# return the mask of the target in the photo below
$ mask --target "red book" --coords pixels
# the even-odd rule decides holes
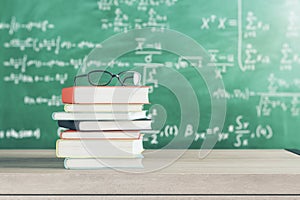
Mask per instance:
[[[121,104],[148,104],[149,102],[148,96],[149,90],[149,86],[73,86],[75,87],[62,88],[62,103],[81,104],[110,104],[114,103]]]

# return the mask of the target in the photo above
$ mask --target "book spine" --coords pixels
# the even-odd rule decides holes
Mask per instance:
[[[61,132],[59,136],[60,139],[63,139],[63,133],[65,132]]]
[[[67,88],[63,88],[62,91],[62,102],[65,103],[75,103],[74,98],[74,89],[73,87],[69,87]]]
[[[79,122],[78,124],[78,121],[70,120],[58,120],[57,123],[58,121],[58,126],[64,128],[70,129],[73,130],[77,130]]]
[[[58,148],[60,140],[57,140],[56,142],[56,146],[55,144],[56,148],[55,149],[56,157],[59,157]]]
[[[69,137],[64,137],[64,132],[60,133],[60,139],[67,140],[76,140],[74,141],[81,140],[114,140],[118,141],[122,140],[120,141],[125,140],[129,141],[140,140],[141,138],[141,134],[138,135],[138,137],[126,138],[118,137],[120,138],[108,138],[110,137],[102,138],[86,138],[76,137],[70,138],[72,137],[67,138]]]
[[[68,160],[68,158],[65,158],[64,161],[64,165],[65,169],[70,169],[67,164]]]

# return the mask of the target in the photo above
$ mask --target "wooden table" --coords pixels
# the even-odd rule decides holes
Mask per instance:
[[[39,199],[40,195],[45,195],[57,199],[61,197],[73,199],[100,199],[104,198],[115,199],[117,194],[126,199],[152,198],[160,196],[161,200],[175,197],[185,199],[195,198],[200,199],[251,199],[264,197],[264,199],[300,199],[300,156],[284,150],[214,150],[205,158],[199,159],[197,150],[188,150],[182,156],[169,166],[152,172],[140,173],[123,172],[110,169],[100,170],[67,170],[63,168],[63,160],[56,158],[54,150],[0,150],[0,199],[16,199],[16,197],[32,199]],[[169,159],[168,155],[173,155],[177,150],[164,150],[159,153],[147,150],[145,154],[144,163],[149,164]]]

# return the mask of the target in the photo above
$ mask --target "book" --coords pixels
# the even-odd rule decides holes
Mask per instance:
[[[64,108],[65,112],[139,112],[143,110],[143,104],[65,104]]]
[[[95,132],[93,131],[85,132],[70,130],[65,131],[60,133],[60,138],[63,139],[71,139],[75,140],[86,139],[107,139],[111,140],[118,139],[138,139],[142,136],[141,135],[139,131],[101,131]]]
[[[142,160],[143,156],[139,155],[137,157],[129,158],[121,158],[117,159],[111,158],[81,158],[65,158],[64,165],[65,169],[93,169],[114,168],[143,168]]]
[[[66,157],[77,158],[119,158],[126,157],[130,158],[135,157],[139,154],[141,154],[143,150],[143,143],[142,138],[135,140],[69,140],[61,139],[57,140],[56,145],[56,153],[57,157],[66,158]]]
[[[77,113],[58,112],[54,112],[51,117],[55,120],[128,120],[145,119],[147,118],[146,111],[141,111],[139,112],[117,113],[108,113],[110,112],[102,113]]]
[[[147,86],[89,86],[73,86],[75,87],[62,88],[62,103],[74,104],[78,103],[79,104],[92,104],[110,103],[108,104],[117,103],[129,104],[131,103],[148,104],[149,102],[148,95],[149,87]]]
[[[87,131],[95,131],[116,130],[150,130],[151,128],[151,120],[145,119],[146,120],[122,121],[84,121],[64,120],[58,120],[58,125],[61,127],[70,129],[74,130]]]

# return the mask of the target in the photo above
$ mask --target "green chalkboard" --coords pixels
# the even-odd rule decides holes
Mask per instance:
[[[32,0],[1,0],[0,15],[0,112],[0,148],[54,148],[60,130],[51,117],[52,112],[64,110],[61,100],[61,88],[73,85],[73,78],[76,74],[95,68],[107,68],[113,72],[137,68],[143,76],[142,83],[151,86],[150,95],[151,105],[144,106],[156,120],[154,126],[159,127],[158,134],[145,136],[144,147],[149,148],[182,148],[187,141],[191,142],[190,148],[200,148],[205,141],[218,141],[213,148],[300,148],[299,124],[300,118],[300,25],[300,0],[269,1],[251,0],[230,0],[225,2],[220,0],[192,0],[188,1],[178,0],[101,0],[97,1],[83,0],[46,1]],[[143,36],[129,37],[134,29],[141,30],[149,27],[153,33],[165,32],[170,29],[172,33],[176,32],[190,41],[194,41],[203,48],[203,57],[190,57],[195,55],[180,55],[163,48],[163,44],[167,39],[146,45],[141,54],[141,48],[126,53],[109,63],[99,60],[93,62],[93,49],[105,49],[104,43],[114,36],[128,38],[114,43],[114,52],[127,46],[131,39],[137,43],[148,43]],[[213,72],[210,77],[205,77],[198,73],[197,64],[203,64]],[[220,126],[209,123],[214,116],[213,109],[219,112],[220,123],[224,114],[224,122]],[[226,111],[214,105],[214,101],[226,102]],[[182,49],[189,49],[179,40],[173,44]],[[192,107],[194,93],[198,106]],[[212,83],[222,83],[224,87],[218,87]],[[173,90],[180,91],[180,98]],[[106,51],[100,51],[104,57]],[[152,37],[149,32],[145,37]],[[185,105],[188,110],[181,110]]]

